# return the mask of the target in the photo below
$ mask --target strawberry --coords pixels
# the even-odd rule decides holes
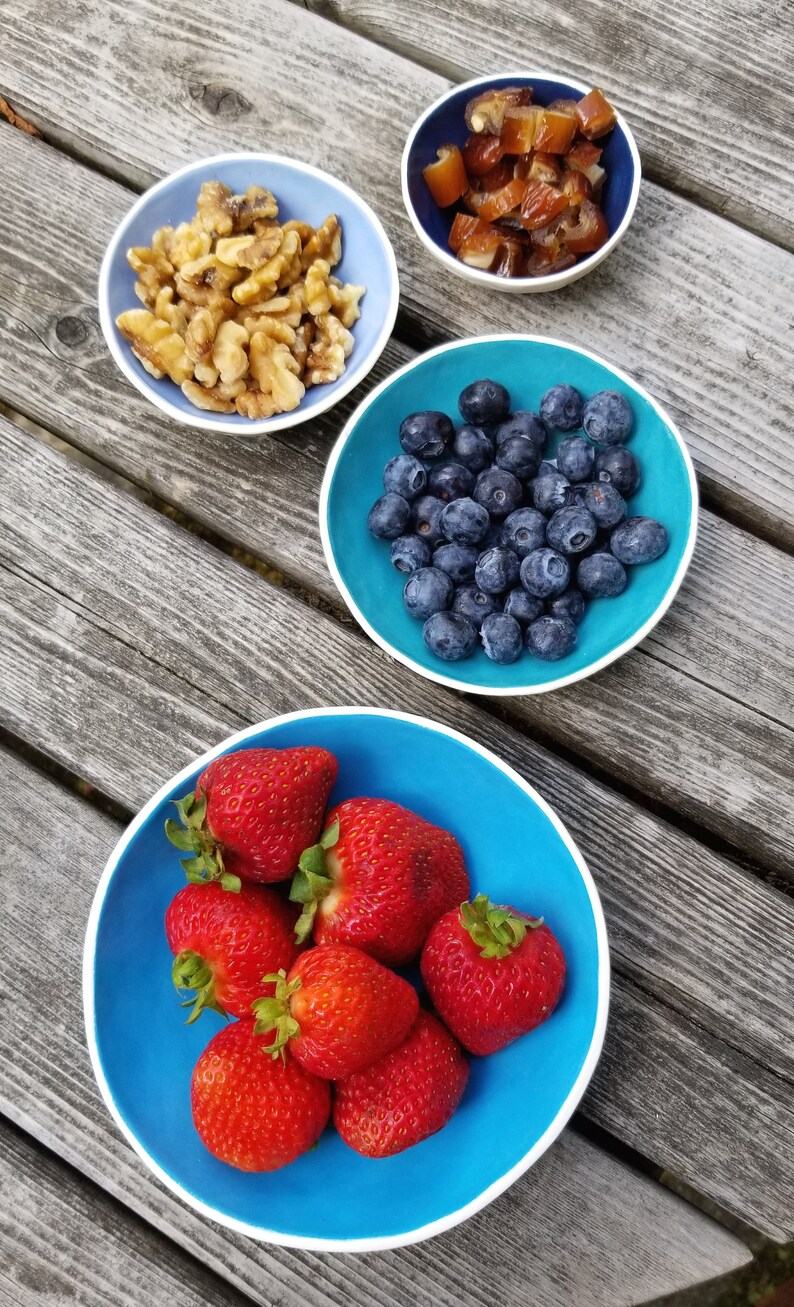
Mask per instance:
[[[374,798],[354,798],[337,805],[328,815],[320,842],[304,851],[289,896],[304,905],[297,929],[298,939],[304,939],[312,928],[317,943],[350,943],[387,965],[405,964],[418,952],[433,922],[469,893],[469,883],[461,848],[454,836],[393,801]]]
[[[431,999],[440,1016],[470,1053],[491,1054],[538,1026],[551,1015],[563,991],[566,969],[562,948],[543,920],[526,916],[509,907],[491,906],[487,895],[478,895],[473,901],[445,914],[435,923],[426,940],[421,959],[421,971]]]
[[[330,1112],[330,1084],[308,1072],[287,1053],[284,1058],[274,1059],[265,1052],[265,1041],[256,1031],[253,1017],[224,1026],[205,1047],[194,1069],[191,1090],[193,1121],[204,1144],[215,1157],[246,1172],[273,1171],[287,1164],[312,1147],[327,1124]]]
[[[187,1024],[197,1019],[205,1008],[240,1017],[250,1017],[252,1004],[262,994],[262,977],[267,972],[291,966],[299,949],[294,934],[296,910],[274,891],[263,886],[243,885],[236,894],[227,893],[217,881],[206,885],[185,885],[176,895],[166,911],[165,926],[169,947],[176,956],[171,974],[177,990],[196,990],[195,997],[182,1006],[193,1006]]]
[[[259,1031],[276,1029],[276,1038],[267,1050],[276,1055],[288,1045],[296,1061],[315,1075],[338,1080],[370,1065],[402,1043],[413,1025],[418,1011],[418,998],[411,984],[353,946],[332,944],[315,947],[300,955],[287,976],[284,970],[264,977],[266,982],[275,982],[275,994],[253,1003]]]
[[[410,1035],[399,1047],[368,1068],[337,1083],[333,1112],[334,1123],[343,1140],[356,1151],[370,1158],[388,1157],[403,1151],[440,1130],[449,1120],[460,1102],[468,1080],[469,1066],[458,1044],[440,1022],[428,1012],[420,1010]]]
[[[335,756],[323,748],[309,746],[283,749],[248,749],[225,754],[211,762],[198,779],[196,791],[175,802],[183,826],[170,818],[166,823],[166,835],[177,848],[192,855],[181,862],[192,884],[219,880],[225,889],[238,890],[240,881],[267,883],[285,879],[295,871],[301,851],[317,839],[330,792],[337,778],[338,766]]]

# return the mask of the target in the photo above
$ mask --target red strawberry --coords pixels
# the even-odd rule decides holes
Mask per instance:
[[[193,1073],[191,1095],[194,1125],[207,1149],[220,1160],[247,1172],[273,1171],[295,1160],[315,1143],[327,1123],[330,1112],[330,1083],[311,1075],[288,1054],[276,1060],[265,1051],[266,1040],[255,1032],[255,1021],[250,1018],[226,1026],[215,1035],[200,1056]]]
[[[166,823],[167,837],[180,849],[193,855],[182,863],[192,883],[220,880],[225,889],[237,889],[240,881],[267,883],[287,878],[295,871],[301,851],[316,840],[322,826],[323,814],[339,768],[335,756],[323,748],[311,747],[242,750],[223,755],[209,764],[198,780],[195,792],[175,803],[184,827],[169,819]]]
[[[344,1141],[357,1152],[372,1158],[388,1157],[403,1151],[440,1130],[452,1116],[462,1097],[469,1076],[469,1066],[458,1045],[441,1023],[427,1011],[420,1010],[411,1033],[399,1047],[368,1068],[337,1083],[333,1112],[334,1123]]]
[[[491,906],[486,895],[482,895],[441,917],[430,931],[422,954],[421,969],[429,994],[440,1016],[468,1051],[477,1054],[491,1054],[536,1027],[551,1015],[563,992],[566,970],[564,955],[556,938],[542,920],[528,917],[509,907]]]
[[[313,1074],[331,1079],[340,1079],[368,1066],[398,1046],[407,1036],[418,1013],[418,997],[409,983],[361,951],[348,945],[326,945],[308,950],[297,959],[287,977],[282,969],[279,975],[266,975],[265,982],[275,982],[275,996],[262,998],[253,1005],[259,1031],[276,1030],[276,1038],[268,1049],[275,1055],[288,1044],[295,1060]]]
[[[176,895],[166,911],[165,926],[169,947],[176,956],[172,971],[173,981],[178,990],[196,990],[196,998],[183,1005],[193,1007],[187,1023],[192,1023],[205,1008],[240,1017],[251,1017],[253,1002],[262,994],[262,977],[268,972],[291,966],[299,950],[294,933],[297,911],[274,891],[261,886],[243,885],[237,893],[231,895],[217,882],[204,885],[185,885]]]
[[[345,801],[329,812],[320,843],[304,851],[289,897],[305,905],[297,928],[299,940],[305,938],[313,927],[317,943],[350,943],[387,965],[401,965],[417,954],[433,922],[469,893],[469,882],[460,845],[453,835],[396,803],[384,799],[358,798]]]

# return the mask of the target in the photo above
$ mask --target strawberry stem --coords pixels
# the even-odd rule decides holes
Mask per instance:
[[[290,998],[301,986],[301,980],[299,976],[287,983],[286,973],[282,967],[278,972],[263,976],[263,984],[275,983],[275,991],[272,997],[264,997],[255,1001],[252,1006],[256,1019],[253,1033],[260,1034],[275,1032],[275,1039],[263,1048],[263,1052],[270,1053],[274,1058],[280,1056],[285,1060],[285,1048],[290,1039],[300,1037],[300,1028],[297,1021],[290,1014]]]
[[[468,932],[483,958],[503,958],[520,946],[525,937],[527,929],[538,929],[544,919],[518,916],[508,908],[491,905],[487,895],[480,894],[470,903],[461,903],[459,921]]]
[[[184,950],[178,954],[174,961],[172,969],[172,979],[177,992],[195,991],[195,997],[183,1002],[181,1006],[192,1008],[185,1024],[193,1024],[204,1010],[213,1010],[225,1017],[229,1016],[216,999],[213,972],[203,957],[192,950]]]
[[[328,874],[325,853],[339,841],[339,824],[338,819],[323,833],[318,843],[306,849],[300,857],[298,870],[293,878],[289,896],[290,900],[304,905],[295,927],[295,934],[299,943],[303,943],[310,934],[318,905],[335,884],[334,876]]]
[[[206,821],[207,805],[206,793],[202,790],[199,794],[191,793],[178,800],[173,801],[179,815],[180,823],[168,817],[165,823],[165,833],[170,842],[181,851],[193,855],[180,861],[188,880],[191,884],[204,884],[218,880],[223,888],[232,892],[239,892],[241,885],[240,879],[224,869],[222,849],[212,834]]]

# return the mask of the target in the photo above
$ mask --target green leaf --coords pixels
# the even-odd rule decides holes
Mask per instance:
[[[198,884],[203,884],[207,882],[208,878],[205,864],[205,860],[202,855],[198,855],[192,858],[181,860],[181,864],[186,873],[188,879],[191,883]]]
[[[295,935],[298,943],[302,943],[307,939],[311,932],[316,911],[317,906],[317,902],[307,902],[304,906],[301,915],[298,920],[295,927]]]
[[[299,869],[304,872],[316,875],[322,875],[325,870],[324,851],[320,843],[306,849],[301,855],[299,861]]]
[[[186,795],[181,799],[173,801],[181,820],[186,827],[189,825],[189,816],[194,804],[195,795],[191,793]]]
[[[189,824],[191,828],[198,829],[202,827],[206,816],[207,806],[207,799],[205,791],[202,790],[199,798],[195,800],[192,810],[189,817]]]
[[[223,889],[233,893],[239,893],[241,889],[241,880],[237,876],[227,872],[223,872],[220,877],[220,883]]]
[[[340,829],[339,819],[338,819],[321,835],[320,844],[323,849],[327,850],[335,846],[338,841]]]
[[[165,833],[170,842],[178,849],[185,852],[196,851],[196,841],[193,833],[171,818],[168,818],[165,823]]]

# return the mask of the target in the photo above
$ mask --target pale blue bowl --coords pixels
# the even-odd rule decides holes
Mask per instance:
[[[156,1175],[193,1208],[238,1231],[272,1243],[329,1250],[366,1251],[414,1242],[452,1227],[496,1197],[538,1158],[560,1132],[584,1092],[601,1050],[608,1007],[609,965],[605,927],[597,890],[573,841],[543,800],[514,772],[472,741],[424,719],[366,709],[322,709],[274,719],[233,736],[168,782],[136,817],[112,854],[100,882],[89,919],[84,956],[84,1000],[88,1043],[100,1090],[121,1131]],[[165,908],[185,877],[162,829],[173,799],[189,791],[210,759],[233,748],[321,744],[339,759],[339,779],[331,802],[362,794],[390,797],[455,832],[463,846],[474,889],[544,918],[560,940],[568,961],[567,985],[559,1007],[546,1024],[493,1057],[472,1059],[470,1081],[460,1109],[441,1133],[396,1157],[375,1162],[351,1151],[331,1127],[323,1134],[317,1150],[269,1176],[244,1174],[214,1159],[199,1141],[190,1113],[190,1079],[197,1056],[221,1023],[211,1012],[188,1028],[170,980],[171,958],[162,926]]]
[[[525,335],[483,336],[445,345],[418,357],[375,388],[351,416],[329,458],[321,493],[320,526],[327,563],[342,596],[359,623],[381,647],[421,675],[458,689],[488,695],[527,694],[555,689],[595,673],[638,643],[662,617],[680,586],[694,548],[697,520],[697,489],[692,461],[674,424],[649,394],[626,374],[584,350],[556,341]],[[438,409],[462,424],[456,403],[460,391],[472,381],[486,376],[505,384],[511,395],[513,408],[537,410],[541,396],[551,386],[565,380],[586,395],[608,387],[626,395],[634,413],[634,428],[628,444],[641,464],[642,485],[629,502],[629,514],[654,516],[666,525],[671,545],[657,562],[629,569],[629,584],[621,597],[591,602],[579,628],[576,649],[558,662],[545,663],[525,653],[513,665],[501,666],[488,659],[480,647],[466,660],[446,663],[429,653],[422,639],[422,624],[407,615],[402,602],[403,577],[391,567],[388,543],[371,537],[366,524],[369,507],[383,491],[382,474],[387,459],[401,452],[398,433],[402,418],[417,410]],[[553,458],[561,436],[551,437],[545,458]]]
[[[143,194],[117,228],[102,263],[98,291],[100,323],[112,356],[128,380],[160,410],[181,423],[205,430],[227,431],[244,436],[272,432],[294,426],[327,411],[368,375],[386,345],[394,325],[400,296],[395,256],[383,226],[371,207],[344,183],[306,163],[267,153],[238,153],[198,160],[165,178]],[[278,199],[280,220],[301,219],[318,227],[331,212],[338,216],[342,230],[342,260],[333,271],[342,280],[368,287],[360,303],[361,317],[352,329],[355,345],[344,372],[336,382],[309,388],[297,409],[258,421],[240,415],[211,413],[196,408],[168,377],[158,381],[145,370],[114,323],[117,316],[126,309],[142,307],[134,292],[136,277],[125,258],[128,247],[149,244],[156,229],[192,219],[202,182],[219,179],[238,194],[254,183],[268,187]]]

